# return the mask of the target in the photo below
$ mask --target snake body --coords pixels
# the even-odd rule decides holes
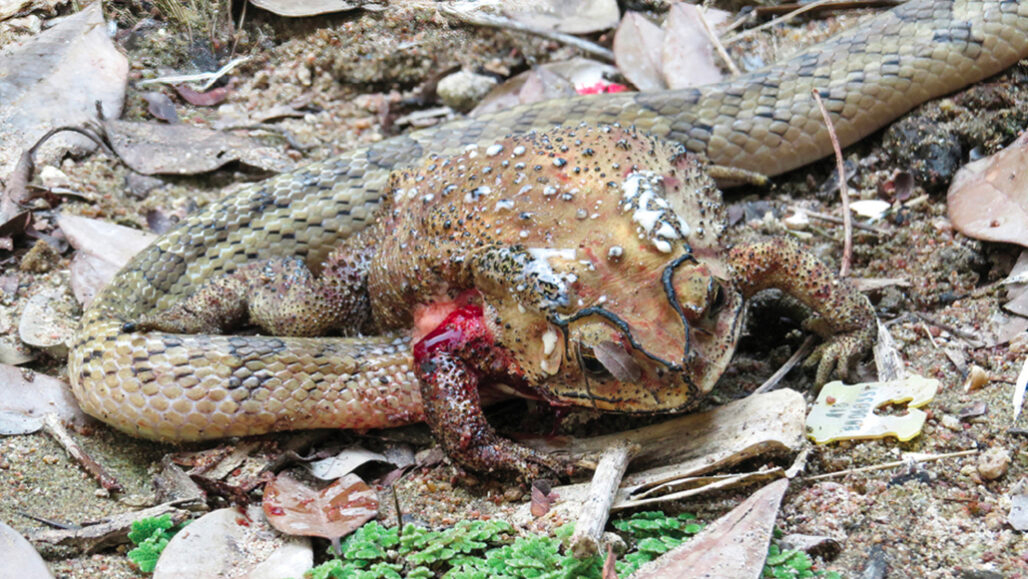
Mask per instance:
[[[271,179],[238,192],[195,213],[134,258],[88,308],[70,353],[69,372],[74,391],[85,411],[132,435],[165,440],[193,440],[297,428],[329,427],[366,428],[396,425],[424,418],[410,366],[410,339],[399,335],[364,338],[281,338],[257,336],[181,335],[125,331],[125,324],[182,299],[205,280],[260,258],[296,256],[318,265],[340,240],[365,227],[383,201],[391,172],[420,164],[430,153],[448,155],[516,133],[561,125],[619,123],[677,142],[717,163],[774,176],[830,154],[831,143],[810,94],[813,89],[821,93],[843,146],[857,141],[921,103],[993,75],[1028,55],[1028,0],[913,0],[772,67],[707,87],[659,92],[585,96],[528,105],[395,137]]]

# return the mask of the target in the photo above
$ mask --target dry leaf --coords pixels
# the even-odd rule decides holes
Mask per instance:
[[[253,5],[281,16],[294,17],[304,17],[335,12],[350,11],[366,5],[370,8],[380,5],[375,3],[364,0],[347,1],[341,0],[250,0]]]
[[[28,42],[0,51],[0,125],[0,176],[9,173],[14,167],[23,151],[29,148],[45,133],[52,128],[65,125],[80,125],[96,118],[96,102],[100,100],[105,117],[117,118],[121,113],[127,79],[128,64],[124,56],[116,49],[108,36],[100,2],[96,2],[81,11],[63,19]],[[48,141],[36,155],[36,163],[42,165],[55,160],[71,149],[92,150],[94,142],[80,135],[65,132]]]
[[[63,287],[48,287],[34,294],[25,304],[19,321],[18,336],[27,345],[48,350],[52,354],[59,357],[65,356],[78,325],[76,308]]]
[[[588,34],[613,29],[618,23],[620,13],[616,0],[521,0],[517,2],[511,2],[504,6],[509,16],[518,21],[541,28],[550,29],[569,34]]]
[[[622,20],[614,36],[613,49],[616,64],[621,73],[641,91],[661,90],[666,88],[662,73],[664,31],[637,12],[628,12]]]
[[[313,566],[313,552],[308,539],[297,537],[284,537],[275,533],[268,527],[259,507],[251,506],[245,513],[235,508],[226,508],[213,511],[190,523],[188,527],[172,538],[161,554],[152,579],[162,579],[190,577],[240,577],[257,578],[300,577]]]
[[[36,373],[13,366],[0,364],[0,434],[6,435],[31,433],[41,429],[43,416],[48,413],[56,414],[62,421],[81,427],[90,423],[91,419],[80,410],[67,384],[62,381],[47,375]]]
[[[132,257],[151,243],[157,237],[152,234],[94,219],[64,214],[60,214],[57,219],[57,223],[70,244],[78,250],[70,266],[72,291],[76,298],[83,306],[87,306],[95,296]]]
[[[255,167],[270,171],[280,172],[289,169],[292,164],[274,150],[259,145],[254,141],[225,132],[179,124],[174,125],[108,120],[103,124],[111,146],[125,164],[137,172],[148,175],[159,174],[192,175],[212,171],[232,161],[238,160]]]
[[[533,483],[531,489],[530,511],[534,518],[538,518],[546,515],[549,511],[551,506],[557,497],[553,492],[549,484],[540,480]]]
[[[343,450],[334,456],[320,460],[314,461],[306,465],[312,475],[322,480],[336,480],[350,473],[359,467],[369,462],[375,461],[382,462],[389,462],[387,458],[382,454],[365,449],[358,446],[354,446]]]
[[[584,58],[574,58],[569,60],[541,65],[509,79],[491,91],[469,115],[473,116],[494,112],[522,104],[574,95],[584,88],[592,87],[605,82],[605,78],[616,73],[617,69],[607,64]]]
[[[715,83],[721,80],[723,75],[715,62],[713,47],[701,20],[705,16],[712,27],[717,21],[725,19],[727,13],[720,11],[706,11],[701,16],[700,9],[693,5],[682,3],[676,3],[671,5],[663,26],[664,38],[661,54],[661,62],[660,73],[667,88],[676,89]]]
[[[378,501],[377,494],[356,475],[349,474],[319,492],[285,475],[281,475],[266,485],[264,491],[263,509],[271,525],[283,533],[310,536],[318,536],[331,539],[347,535],[377,515]]]
[[[727,514],[710,525],[695,537],[640,568],[633,576],[634,579],[654,579],[672,577],[760,577],[767,556],[768,546],[781,501],[788,486],[788,480],[779,480],[765,486]]]
[[[14,578],[41,579],[54,577],[42,558],[33,547],[31,543],[23,537],[15,530],[4,523],[0,521],[0,551],[3,555],[3,576]]]
[[[186,85],[175,85],[174,87],[177,93],[185,100],[189,103],[195,106],[213,106],[222,103],[233,90],[232,81],[229,84],[203,92],[199,92]]]
[[[175,105],[168,96],[160,92],[147,92],[141,95],[148,104],[148,112],[157,119],[173,124],[179,122],[179,119]]]
[[[969,237],[989,241],[1008,242],[1028,246],[1028,171],[1023,170],[1028,164],[1028,131],[1007,148],[994,155],[968,164],[961,169],[954,178],[948,193],[949,216],[955,228]]]

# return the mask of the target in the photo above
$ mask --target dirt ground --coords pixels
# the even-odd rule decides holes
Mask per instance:
[[[793,480],[776,525],[785,532],[831,536],[843,545],[840,552],[821,566],[857,578],[866,568],[884,565],[889,577],[1028,577],[1028,539],[1007,523],[1012,487],[1028,473],[1024,418],[1012,426],[1011,396],[1028,344],[1024,332],[997,346],[973,347],[974,340],[990,331],[1006,297],[1002,280],[1018,258],[1020,247],[974,241],[954,231],[946,216],[945,187],[960,162],[998,150],[1028,124],[1028,66],[1022,65],[976,87],[920,108],[892,127],[845,151],[857,199],[906,199],[905,205],[854,236],[854,277],[903,280],[867,293],[895,339],[909,371],[942,381],[921,436],[903,444],[890,439],[812,446],[806,474],[811,476],[894,461],[907,452],[938,454],[970,449],[1006,451],[1013,458],[1008,470],[993,481],[982,478],[978,454],[902,468],[853,473],[827,480]],[[229,51],[254,57],[234,73],[234,88],[223,105],[203,108],[176,101],[183,123],[211,124],[233,107],[253,114],[283,103],[300,103],[301,114],[275,123],[311,149],[286,153],[298,166],[409,129],[396,121],[411,112],[435,106],[431,88],[442,73],[462,67],[508,77],[537,63],[567,59],[576,52],[553,42],[515,33],[454,25],[430,8],[407,7],[287,21],[251,8],[236,39],[221,14],[188,14],[177,19],[146,2],[110,2],[105,15],[118,23],[117,43],[129,56],[132,80],[171,72],[188,73],[226,62]],[[109,497],[45,434],[0,438],[0,519],[26,535],[42,524],[23,515],[79,524],[153,503],[152,474],[168,447],[129,438],[100,426],[79,437],[85,447],[127,487],[124,493]],[[60,168],[76,187],[91,194],[89,202],[68,197],[59,207],[35,207],[45,221],[58,211],[95,217],[149,231],[151,223],[176,219],[262,174],[236,164],[200,178],[162,178],[155,189],[141,195],[131,191],[129,171],[115,160],[97,155],[62,161]],[[783,218],[791,206],[838,216],[838,193],[822,188],[835,169],[829,159],[776,179],[770,189],[735,189],[725,196],[734,217],[732,240],[788,234]],[[788,309],[771,300],[759,300],[735,361],[711,399],[716,404],[752,392],[804,339]],[[397,485],[401,504],[434,525],[514,508],[499,498],[513,493],[502,484],[487,483],[470,490],[452,482],[453,470],[443,465],[412,474]],[[68,288],[70,250],[58,258],[49,272],[35,273],[18,269],[33,241],[21,237],[12,252],[0,251],[0,339],[14,340],[26,301],[44,288]],[[805,42],[813,42],[862,18],[858,14],[817,20],[731,49],[740,62],[767,62]],[[44,549],[53,572],[61,577],[138,577],[121,548],[85,555],[70,549]],[[842,226],[814,219],[799,235],[825,261],[837,265],[841,252]],[[668,505],[711,520],[738,502],[747,490]],[[140,91],[130,83],[124,118],[154,122]],[[26,367],[61,378],[66,372],[64,359],[43,354]],[[965,392],[963,374],[976,364],[991,377],[981,389]],[[783,383],[813,398],[810,375],[795,369]],[[569,421],[588,433],[600,428],[597,418]],[[264,136],[266,143],[288,150],[282,139]],[[913,176],[913,189],[900,193]]]

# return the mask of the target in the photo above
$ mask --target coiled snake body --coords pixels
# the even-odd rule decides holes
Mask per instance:
[[[184,335],[125,331],[125,324],[180,300],[204,281],[259,258],[297,256],[314,265],[322,262],[336,243],[365,227],[383,200],[391,171],[421,164],[428,154],[452,155],[473,144],[488,144],[509,134],[562,125],[620,123],[679,143],[719,164],[775,175],[830,154],[831,145],[810,93],[815,88],[823,96],[843,145],[853,143],[919,104],[995,74],[1028,55],[1028,0],[914,0],[772,67],[708,87],[663,92],[589,96],[539,103],[393,138],[262,182],[202,209],[134,258],[86,311],[68,363],[74,393],[87,412],[132,435],[163,440],[193,440],[297,428],[332,427],[365,428],[391,426],[424,418],[411,370],[409,338],[395,334],[373,338],[282,338],[255,336]]]

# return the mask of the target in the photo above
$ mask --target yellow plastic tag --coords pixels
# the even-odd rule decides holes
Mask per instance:
[[[902,441],[907,441],[918,435],[926,419],[926,412],[916,409],[932,400],[939,387],[939,381],[918,376],[912,376],[899,380],[861,384],[849,386],[837,381],[824,385],[807,418],[807,434],[815,442],[821,444],[841,440],[883,438],[891,435]],[[906,403],[908,410],[906,415],[877,415],[874,410],[888,403],[898,404]]]

